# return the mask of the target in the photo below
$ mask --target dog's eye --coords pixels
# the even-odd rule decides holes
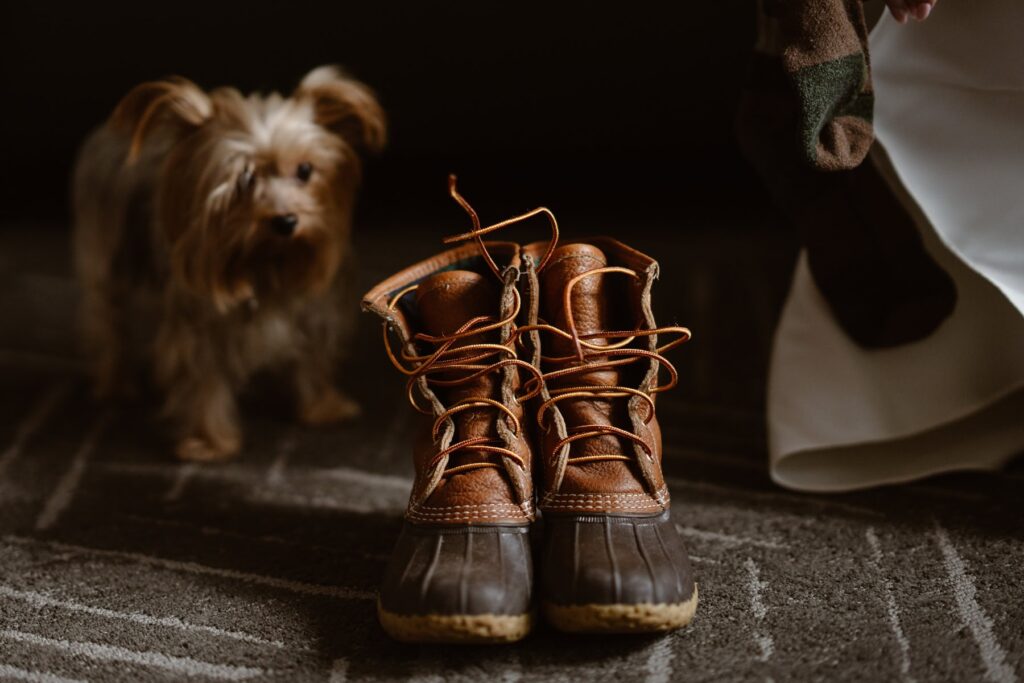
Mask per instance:
[[[302,162],[297,167],[296,172],[296,176],[301,182],[305,182],[309,180],[313,171],[312,165],[308,162]]]

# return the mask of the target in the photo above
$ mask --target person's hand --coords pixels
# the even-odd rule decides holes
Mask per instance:
[[[930,14],[938,0],[886,0],[886,3],[894,19],[901,24],[905,24],[910,16],[919,21],[924,21]]]

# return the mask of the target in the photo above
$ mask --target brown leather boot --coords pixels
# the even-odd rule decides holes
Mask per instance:
[[[476,244],[447,251],[403,271],[375,287],[365,297],[362,305],[385,319],[385,344],[390,330],[401,341],[400,353],[388,352],[395,366],[409,378],[408,393],[414,407],[425,416],[414,446],[415,480],[400,536],[385,572],[378,603],[379,621],[390,636],[407,642],[510,642],[524,637],[531,628],[533,570],[528,533],[534,514],[530,448],[525,437],[523,417],[520,372],[537,375],[533,367],[515,357],[515,321],[521,305],[515,287],[519,250],[514,244],[488,243],[489,254],[504,264],[500,279],[492,272]],[[531,384],[538,392],[539,377]]]
[[[638,632],[670,630],[688,624],[695,612],[698,597],[687,553],[669,515],[669,495],[661,470],[661,434],[654,412],[654,394],[674,386],[677,373],[660,353],[690,338],[686,328],[656,328],[650,306],[650,290],[659,268],[652,259],[610,238],[560,246],[539,273],[528,269],[529,288],[538,294],[529,307],[532,323],[519,331],[531,340],[534,362],[546,379],[541,397],[537,399],[538,503],[544,522],[543,555],[538,573],[543,611],[554,627],[570,632]],[[659,368],[668,369],[669,382],[658,387]],[[531,245],[523,251],[535,255],[543,245]]]

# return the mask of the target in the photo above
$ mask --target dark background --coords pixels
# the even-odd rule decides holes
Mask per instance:
[[[439,250],[441,237],[467,230],[469,220],[447,195],[447,174],[457,172],[460,188],[487,224],[544,204],[557,214],[565,239],[606,233],[656,257],[663,265],[655,307],[661,322],[687,324],[696,340],[675,358],[686,380],[686,399],[761,410],[769,340],[795,258],[794,239],[735,147],[732,124],[754,35],[754,1],[733,0],[699,3],[634,2],[624,3],[360,2],[229,3],[173,1],[128,3],[0,3],[0,46],[5,123],[0,128],[0,348],[68,356],[76,352],[74,328],[77,295],[71,275],[68,204],[70,172],[78,146],[135,84],[178,73],[206,88],[231,84],[243,91],[291,91],[307,71],[324,63],[338,63],[376,90],[390,120],[390,144],[382,154],[369,161],[355,221],[355,244],[362,287]],[[365,336],[352,358],[384,362],[375,326],[364,323]],[[548,236],[542,220],[502,237],[523,242]]]
[[[748,0],[721,0],[709,3],[551,3],[541,4],[470,2],[420,3],[307,3],[140,2],[122,6],[92,3],[5,3],[0,20],[4,109],[1,221],[66,225],[68,176],[77,146],[135,83],[174,74],[186,76],[205,88],[228,84],[244,90],[290,90],[309,69],[324,63],[339,63],[377,90],[391,121],[391,143],[385,153],[371,162],[360,210],[364,217],[454,216],[444,187],[447,172],[459,172],[460,186],[490,221],[544,202],[570,215],[592,213],[612,218],[655,213],[673,226],[682,225],[689,205],[746,202],[763,205],[756,182],[739,157],[732,136],[733,114],[753,33],[753,3]]]

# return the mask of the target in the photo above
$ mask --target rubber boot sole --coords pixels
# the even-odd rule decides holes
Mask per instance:
[[[402,615],[385,610],[378,601],[378,617],[381,625],[387,634],[397,641],[411,643],[486,644],[511,643],[522,639],[531,631],[534,616],[530,613],[518,615],[480,614],[450,615],[435,614],[421,615]]]
[[[693,595],[685,602],[672,604],[662,603],[560,605],[548,602],[543,603],[544,614],[548,622],[558,630],[573,633],[646,633],[670,631],[685,626],[691,622],[695,614],[698,602],[698,591],[695,585]]]

